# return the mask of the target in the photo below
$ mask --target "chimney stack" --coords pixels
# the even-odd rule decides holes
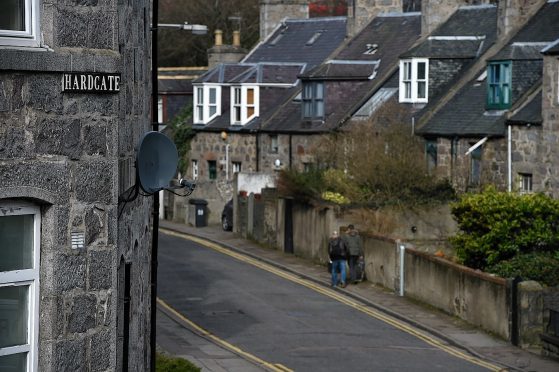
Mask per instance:
[[[507,35],[516,30],[527,22],[546,2],[546,0],[499,0],[498,5],[498,31],[500,36]]]
[[[264,40],[268,35],[272,33],[279,24],[286,18],[293,19],[307,19],[309,16],[309,0],[259,0],[260,8],[260,40]]]
[[[233,45],[223,45],[223,34],[222,30],[215,30],[215,45],[208,50],[208,65],[210,69],[221,63],[236,63],[242,60],[248,52],[240,46],[240,31],[233,31]]]

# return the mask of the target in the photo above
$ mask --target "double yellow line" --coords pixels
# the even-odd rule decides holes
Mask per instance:
[[[445,344],[434,338],[414,328],[409,325],[383,313],[348,298],[337,291],[319,285],[256,259],[236,252],[209,241],[196,237],[168,230],[162,229],[160,231],[169,235],[190,240],[211,249],[262,269],[283,278],[313,290],[347,305],[359,311],[393,326],[424,341],[429,344],[446,352],[454,356],[485,368],[492,371],[504,371],[505,369],[483,360],[465,353],[455,348]],[[173,310],[165,304],[172,312],[201,332],[204,331],[206,336],[239,354],[244,356],[275,371],[284,372],[290,370],[283,366],[269,363],[243,351],[211,334],[207,331],[196,325],[177,312]],[[160,299],[160,304],[164,304]]]

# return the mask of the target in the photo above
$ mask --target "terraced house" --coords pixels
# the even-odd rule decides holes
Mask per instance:
[[[149,90],[150,2],[146,0],[124,1],[113,0],[95,1],[22,0],[1,2],[0,9],[0,371],[102,371],[131,370],[144,371],[149,369],[150,283],[149,257],[150,247],[150,201],[142,198],[125,205],[118,200],[133,183],[135,148],[142,134],[149,130]]]

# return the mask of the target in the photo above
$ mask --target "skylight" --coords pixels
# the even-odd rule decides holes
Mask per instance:
[[[316,32],[307,42],[306,45],[313,45],[322,34],[322,31],[318,31],[320,32]]]
[[[369,55],[373,55],[377,52],[378,48],[378,44],[366,44],[366,51],[362,54]]]

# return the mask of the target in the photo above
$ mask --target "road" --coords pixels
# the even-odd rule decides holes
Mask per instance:
[[[436,339],[421,334],[407,325],[383,316],[368,308],[344,297],[340,292],[317,285],[239,255],[232,255],[214,245],[191,241],[177,236],[160,233],[158,291],[159,298],[187,319],[224,342],[274,366],[297,371],[482,371],[489,370],[476,358],[467,358],[451,349],[441,346]]]

